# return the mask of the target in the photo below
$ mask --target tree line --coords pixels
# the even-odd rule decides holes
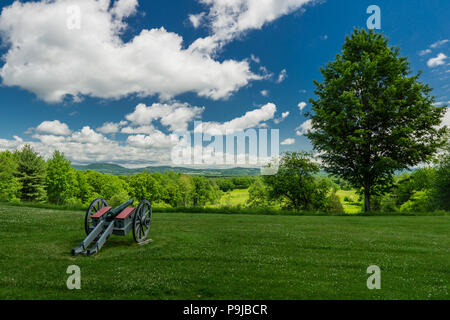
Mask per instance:
[[[213,180],[203,177],[185,175],[172,172],[160,173],[143,172],[130,176],[117,176],[91,171],[77,171],[72,168],[70,161],[65,158],[64,154],[56,150],[50,159],[46,161],[27,144],[22,149],[14,152],[6,151],[0,153],[0,201],[19,202],[45,202],[58,205],[85,206],[98,197],[105,198],[113,207],[131,198],[137,201],[146,199],[154,203],[176,207],[198,207],[219,202],[222,191]]]

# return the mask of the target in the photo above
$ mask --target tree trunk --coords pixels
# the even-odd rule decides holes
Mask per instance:
[[[365,199],[364,204],[364,210],[366,213],[370,211],[370,186],[367,186],[367,184],[364,188]]]

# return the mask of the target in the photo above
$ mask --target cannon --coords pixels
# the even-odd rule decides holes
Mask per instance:
[[[123,236],[128,234],[132,229],[134,240],[141,245],[152,241],[146,240],[151,226],[152,216],[152,207],[149,201],[145,200],[141,201],[136,209],[132,208],[133,200],[128,201],[115,208],[109,207],[105,199],[98,198],[91,203],[87,210],[84,223],[87,236],[80,245],[72,250],[72,255],[84,254],[89,256],[97,253],[112,234]]]

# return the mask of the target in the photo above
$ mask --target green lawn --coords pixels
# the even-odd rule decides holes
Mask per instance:
[[[344,209],[345,213],[352,214],[359,213],[362,211],[362,207],[363,203],[362,200],[359,200],[359,195],[356,190],[339,190],[335,193],[340,199]],[[346,201],[346,197],[349,200],[351,201]]]
[[[236,189],[226,193],[221,197],[220,202],[217,206],[236,206],[238,205],[245,206],[246,203],[249,197],[248,189]]]
[[[0,299],[267,299],[448,299],[450,276],[450,217],[315,217],[185,214],[155,214],[150,235],[154,242],[145,246],[137,246],[130,235],[125,237],[112,236],[100,253],[93,257],[71,257],[69,253],[83,238],[83,214],[79,212],[68,212],[0,205]],[[82,290],[70,291],[66,288],[66,268],[73,263],[81,267]],[[381,290],[366,289],[367,267],[374,264],[382,268]]]

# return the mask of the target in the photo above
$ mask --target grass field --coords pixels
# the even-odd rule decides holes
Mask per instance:
[[[221,197],[220,202],[217,206],[235,206],[239,205],[244,206],[246,203],[249,197],[248,189],[236,189],[226,193]]]
[[[362,210],[362,201],[359,200],[359,196],[355,190],[338,190],[336,194],[340,199],[344,209],[345,213],[352,214],[360,213]],[[235,189],[223,195],[219,203],[216,205],[210,207],[231,206],[245,206],[249,196],[248,189]],[[351,201],[346,201],[347,198]],[[279,209],[279,206],[275,207]]]
[[[448,299],[450,276],[450,217],[312,217],[188,214],[155,214],[150,235],[154,242],[145,246],[139,246],[134,243],[131,235],[124,237],[113,236],[97,256],[72,258],[69,253],[83,238],[83,213],[16,207],[0,205],[0,299],[272,299]],[[81,268],[81,290],[70,291],[66,287],[66,268],[74,263]],[[368,265],[378,265],[381,269],[381,290],[368,290],[366,286]]]
[[[359,198],[359,196],[356,190],[339,190],[335,193],[340,199],[345,212],[346,213],[351,214],[355,214],[361,212],[363,203]],[[351,201],[349,201],[345,199],[349,199]]]

